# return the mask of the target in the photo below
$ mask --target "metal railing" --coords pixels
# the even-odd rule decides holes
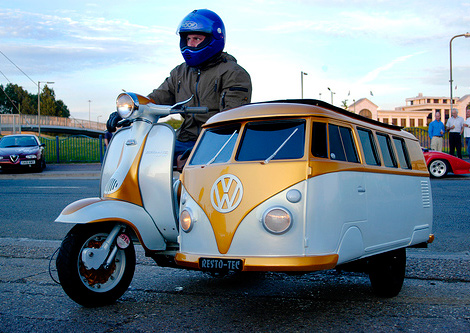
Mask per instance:
[[[425,129],[418,127],[407,127],[409,128],[404,128],[402,129],[412,134],[419,140],[421,147],[426,148],[431,148],[431,140],[429,136],[427,128]],[[446,132],[443,137],[443,152],[449,153],[450,149],[449,144],[449,134],[450,133]],[[465,140],[463,136],[463,134],[461,139],[462,143],[462,156],[468,156],[467,151],[465,147]]]
[[[76,119],[72,117],[70,118],[61,117],[45,116],[39,117],[39,122],[40,126],[49,126],[72,127],[78,128],[100,130],[104,131],[106,128],[106,124],[94,121]],[[0,127],[5,126],[16,128],[20,129],[21,126],[38,126],[38,115],[12,114],[0,114]]]
[[[103,161],[104,153],[104,143],[103,138],[100,134],[99,138],[94,138],[82,135],[77,135],[64,138],[59,138],[58,136],[53,139],[42,137],[39,140],[46,145],[45,151],[46,163],[98,163]]]

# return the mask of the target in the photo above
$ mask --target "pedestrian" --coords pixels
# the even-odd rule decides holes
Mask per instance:
[[[431,149],[437,151],[442,152],[443,146],[443,137],[445,133],[445,126],[441,120],[441,116],[440,111],[436,111],[435,114],[435,120],[430,123],[428,129],[428,134],[431,140]]]
[[[457,148],[457,156],[462,159],[461,150],[461,136],[463,129],[463,125],[464,121],[462,117],[458,116],[457,109],[452,109],[451,116],[448,120],[446,126],[447,130],[449,130],[449,138],[450,154],[454,156],[454,152]]]
[[[470,158],[470,108],[467,108],[466,113],[466,119],[463,125],[464,129],[464,135],[466,147],[468,158]]]
[[[156,104],[165,105],[172,105],[195,96],[186,106],[201,106],[208,107],[209,111],[207,114],[181,114],[184,122],[176,132],[177,139],[175,143],[174,165],[176,165],[177,157],[193,147],[201,130],[201,126],[211,117],[219,112],[245,104],[250,103],[252,90],[251,79],[247,71],[239,65],[234,57],[224,51],[226,36],[224,24],[220,17],[212,11],[205,9],[195,10],[186,16],[180,24],[177,31],[180,36],[180,50],[185,61],[172,70],[169,77],[156,89],[148,95]],[[121,119],[112,113],[108,122],[116,123]]]
[[[107,130],[105,130],[104,135],[104,139],[105,151],[108,147],[110,142],[113,135],[114,134]]]

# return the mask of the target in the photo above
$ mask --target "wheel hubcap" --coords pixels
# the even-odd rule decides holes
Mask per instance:
[[[433,161],[430,167],[430,171],[433,176],[439,177],[444,175],[446,171],[446,167],[447,168],[445,163],[441,161]]]
[[[123,250],[118,250],[115,259],[108,268],[105,269],[102,265],[99,269],[87,269],[81,259],[81,252],[87,248],[100,248],[108,235],[106,234],[101,234],[99,235],[95,235],[89,238],[84,244],[80,252],[80,259],[78,263],[78,269],[83,283],[87,288],[97,292],[105,292],[113,288],[120,280],[124,272],[125,264],[125,255]]]

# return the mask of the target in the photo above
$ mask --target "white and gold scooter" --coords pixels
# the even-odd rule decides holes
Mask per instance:
[[[173,179],[173,158],[175,139],[175,130],[166,124],[156,123],[161,117],[176,113],[207,113],[207,107],[185,107],[189,100],[170,106],[155,105],[149,98],[132,93],[121,93],[117,99],[117,110],[121,117],[132,122],[131,126],[122,128],[114,135],[106,153],[101,173],[100,197],[83,199],[68,205],[57,218],[55,222],[76,224],[62,241],[56,262],[59,279],[64,290],[71,299],[84,306],[97,306],[111,303],[118,299],[127,289],[133,277],[135,266],[135,252],[133,244],[138,243],[142,245],[147,255],[155,259],[159,265],[174,265],[174,257],[178,248],[177,194],[179,187],[179,179]]]

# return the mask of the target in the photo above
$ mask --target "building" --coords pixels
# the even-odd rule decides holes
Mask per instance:
[[[405,106],[397,107],[393,110],[380,110],[376,105],[366,98],[360,99],[348,107],[348,110],[357,114],[386,123],[392,124],[404,127],[419,127],[426,126],[435,119],[435,112],[440,111],[443,117],[445,113],[445,119],[449,119],[450,109],[450,98],[446,97],[424,96],[421,92],[417,97],[407,98]],[[458,110],[458,115],[466,120],[466,111],[470,106],[470,95],[466,95],[461,98],[454,97],[452,107]]]

